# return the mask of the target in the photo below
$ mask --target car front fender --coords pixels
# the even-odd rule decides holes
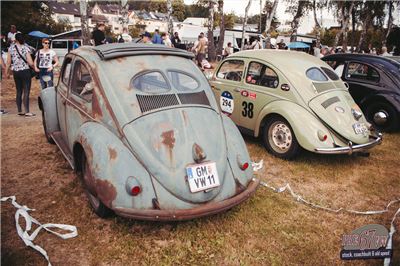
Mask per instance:
[[[262,110],[257,118],[256,125],[258,125],[255,130],[255,136],[257,137],[263,132],[260,132],[266,120],[271,115],[280,115],[288,121],[293,130],[297,140],[301,147],[312,152],[317,148],[329,148],[334,147],[334,139],[332,134],[328,128],[316,117],[307,109],[299,105],[292,102],[279,100],[267,104]],[[328,136],[327,140],[321,141],[318,137],[318,129]]]
[[[75,153],[75,148],[79,143],[84,150],[92,175],[91,180],[85,180],[87,188],[92,194],[97,196],[106,206],[112,209],[117,208],[153,209],[152,200],[155,196],[150,176],[148,172],[132,153],[128,147],[113,133],[104,126],[99,123],[93,122],[88,122],[83,124],[78,133],[74,147],[74,155]],[[134,178],[139,182],[141,189],[141,193],[136,196],[129,195],[129,185],[127,185],[128,180]]]
[[[56,91],[54,87],[49,87],[41,91],[39,98],[39,107],[42,111],[44,115],[44,118],[46,122],[46,129],[49,134],[60,130],[59,122],[58,119],[56,95]]]

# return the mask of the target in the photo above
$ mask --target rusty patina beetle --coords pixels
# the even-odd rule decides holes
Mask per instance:
[[[254,179],[246,146],[239,132],[230,119],[221,114],[206,79],[193,62],[191,54],[181,50],[168,48],[164,46],[125,43],[90,47],[81,47],[66,55],[57,88],[49,87],[41,92],[39,103],[43,116],[44,131],[49,142],[55,142],[74,169],[82,176],[89,201],[97,214],[103,218],[112,213],[127,217],[148,220],[185,220],[217,213],[228,209],[242,202],[255,192],[259,181]]]

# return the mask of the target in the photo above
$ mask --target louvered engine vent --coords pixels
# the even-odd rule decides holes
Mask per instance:
[[[178,99],[177,98],[175,94],[164,94],[162,95],[136,95],[142,113],[147,112],[152,110],[166,107],[170,106],[179,105]]]
[[[206,105],[210,106],[210,104],[206,94],[205,91],[199,91],[201,92],[189,93],[184,93],[178,94],[180,100],[182,104],[195,104]]]

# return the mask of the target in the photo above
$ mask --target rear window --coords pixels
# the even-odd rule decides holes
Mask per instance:
[[[312,80],[315,81],[325,81],[329,80],[327,78],[322,71],[318,68],[313,67],[313,68],[308,69],[306,72],[306,76]]]
[[[164,77],[161,73],[157,71],[153,71],[153,72],[142,73],[132,79],[131,83],[131,87],[147,93],[157,93],[169,91],[169,87],[167,82]]]
[[[199,86],[199,82],[193,77],[188,74],[176,71],[168,71],[168,77],[170,80],[174,89],[181,91],[189,91],[196,90]]]
[[[53,40],[52,43],[52,48],[57,49],[67,49],[68,47],[67,41],[61,41]]]
[[[336,81],[334,80],[339,80],[339,76],[336,73],[329,69],[324,67],[321,67],[321,68],[324,72],[330,79]]]

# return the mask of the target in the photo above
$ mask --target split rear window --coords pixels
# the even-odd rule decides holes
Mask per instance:
[[[312,67],[306,71],[306,76],[312,80],[315,81],[327,81],[328,79],[324,73],[318,68],[314,67]]]

